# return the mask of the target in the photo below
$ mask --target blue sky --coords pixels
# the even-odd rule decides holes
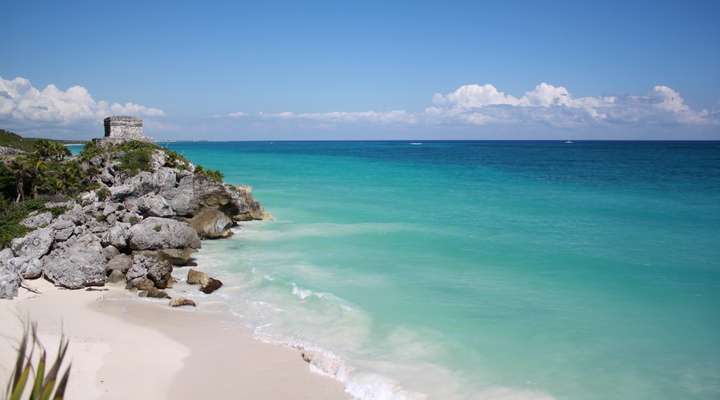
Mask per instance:
[[[720,139],[720,1],[489,2],[266,2],[74,2],[24,2],[3,4],[4,26],[0,50],[0,125],[26,134],[62,137],[90,137],[99,134],[103,114],[128,113],[144,117],[148,134],[158,138],[183,139],[468,139],[637,138]]]

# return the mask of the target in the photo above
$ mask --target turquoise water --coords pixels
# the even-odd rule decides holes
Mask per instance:
[[[720,399],[720,143],[640,142],[436,142],[241,142],[237,143],[174,143],[169,146],[204,166],[221,170],[229,182],[248,184],[275,220],[245,225],[231,240],[204,242],[199,262],[221,276],[228,286],[216,293],[263,339],[315,348],[320,369],[344,382],[350,392],[361,398],[506,399]]]

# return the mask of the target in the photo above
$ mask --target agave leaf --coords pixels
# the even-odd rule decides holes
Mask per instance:
[[[70,364],[63,375],[58,385],[57,389],[53,398],[53,400],[63,400],[65,391],[66,389],[72,364]]]
[[[51,381],[56,381],[60,366],[64,358],[68,343],[62,334],[60,341],[57,355],[50,370],[45,378],[45,386]]]
[[[17,385],[23,370],[23,366],[25,358],[25,354],[27,349],[27,341],[28,337],[27,330],[25,326],[23,336],[21,340],[13,373],[12,388],[16,387]]]
[[[39,400],[43,390],[43,384],[44,376],[46,361],[46,352],[44,349],[40,358],[34,380],[33,390],[31,394],[30,400]]]
[[[28,365],[25,367],[20,375],[16,385],[14,385],[11,396],[10,395],[10,400],[20,400],[22,396],[30,371],[30,366],[28,362]]]

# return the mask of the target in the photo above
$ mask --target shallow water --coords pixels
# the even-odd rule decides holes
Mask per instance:
[[[360,398],[509,399],[720,399],[720,143],[695,142],[422,142],[236,142],[232,143],[173,143],[169,146],[202,165],[223,171],[228,182],[248,184],[275,220],[244,225],[231,240],[204,242],[199,261],[222,277],[228,286],[216,293],[263,339],[317,348],[318,367],[344,381],[351,392]]]

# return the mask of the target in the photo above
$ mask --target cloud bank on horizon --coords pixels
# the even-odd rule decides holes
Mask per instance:
[[[319,130],[337,132],[342,137],[343,130],[359,128],[387,132],[399,129],[411,135],[412,131],[441,133],[448,129],[480,132],[476,138],[482,139],[483,129],[559,131],[592,129],[611,133],[626,130],[644,130],[678,128],[693,128],[717,137],[720,124],[720,112],[716,110],[696,110],[687,105],[681,94],[668,86],[656,85],[648,93],[639,95],[574,97],[564,86],[556,86],[544,82],[519,97],[501,91],[491,84],[466,84],[446,94],[437,93],[432,96],[432,104],[420,111],[393,110],[389,111],[267,112],[252,113],[241,111],[215,115],[211,118],[200,117],[181,125],[172,123],[173,117],[160,109],[129,102],[123,104],[102,100],[95,100],[87,89],[77,85],[63,90],[51,84],[43,89],[35,88],[28,79],[19,77],[8,81],[0,77],[0,127],[33,132],[39,129],[56,129],[68,131],[85,131],[100,124],[101,120],[108,115],[126,114],[144,117],[162,136],[182,138],[182,129],[204,129],[206,134],[212,135],[215,129],[227,130],[259,129],[271,133],[276,129],[295,129],[301,131]]]

